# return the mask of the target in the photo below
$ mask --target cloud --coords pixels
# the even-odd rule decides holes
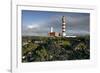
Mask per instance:
[[[39,25],[38,24],[34,24],[32,25],[27,25],[27,27],[28,29],[39,28]]]
[[[90,34],[90,32],[86,30],[80,30],[82,31],[78,30],[74,29],[75,30],[67,30],[66,33],[68,35],[74,35],[72,36],[76,35],[74,36],[81,35],[86,35]]]
[[[27,27],[26,30],[23,31],[23,35],[28,35],[33,36],[31,35],[38,36],[44,36],[42,35],[47,36],[48,32],[50,32],[50,27],[52,26],[53,27],[55,32],[61,32],[62,28],[61,30],[61,26],[62,22],[61,24],[61,18],[59,18],[61,17],[57,18],[53,21],[50,20],[45,22],[46,23],[39,23],[41,22],[33,23],[32,21],[33,24],[25,26]],[[89,26],[86,25],[89,25],[89,19],[86,17],[82,18],[84,17],[80,18],[71,17],[69,16],[70,17],[65,16],[67,17],[66,22],[67,22],[66,25],[66,34],[69,35],[80,35],[89,34]]]
[[[22,35],[25,36],[34,36],[32,35],[37,36],[46,36],[50,30],[48,26],[46,25],[48,24],[31,24],[33,25],[22,26]]]

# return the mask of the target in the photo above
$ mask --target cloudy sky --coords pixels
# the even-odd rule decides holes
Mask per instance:
[[[26,10],[22,10],[22,35],[25,36],[47,36],[48,32],[50,32],[51,25],[54,29],[53,31],[58,32],[62,33],[61,32],[61,20],[62,16],[65,16],[66,18],[66,33],[68,36],[71,35],[85,35],[89,34],[90,28],[90,14],[88,13],[80,13],[64,12],[58,12],[42,11],[38,11]]]

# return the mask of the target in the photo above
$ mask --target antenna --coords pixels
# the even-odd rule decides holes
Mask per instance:
[[[52,21],[51,27],[51,31],[49,32],[54,32],[54,28],[53,28],[55,24],[55,19],[57,19],[53,16],[51,16],[51,23]]]
[[[53,32],[53,27],[51,27],[51,32]]]

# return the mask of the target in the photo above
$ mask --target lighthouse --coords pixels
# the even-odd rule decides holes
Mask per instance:
[[[62,16],[62,36],[65,37],[66,35],[66,20],[65,16]]]

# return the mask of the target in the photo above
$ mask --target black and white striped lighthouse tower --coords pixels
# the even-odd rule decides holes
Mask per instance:
[[[65,37],[66,35],[66,19],[64,15],[62,18],[62,36]]]

